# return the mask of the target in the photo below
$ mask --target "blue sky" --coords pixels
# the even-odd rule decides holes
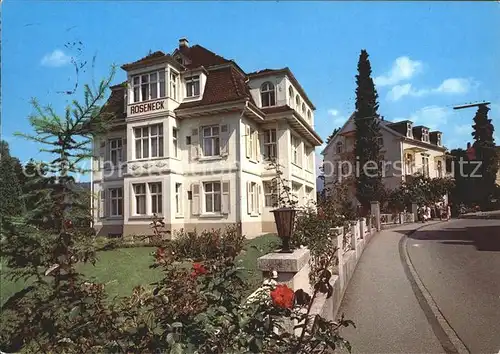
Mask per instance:
[[[26,162],[30,157],[43,158],[37,145],[12,136],[15,131],[31,132],[27,118],[32,111],[29,100],[34,97],[62,112],[69,97],[57,92],[72,88],[75,78],[74,69],[67,59],[77,53],[76,48],[69,50],[64,45],[69,42],[83,42],[81,60],[90,60],[94,54],[97,60],[93,70],[89,64],[78,80],[82,83],[90,83],[93,77],[97,81],[108,73],[111,63],[121,64],[135,60],[154,50],[173,51],[181,37],[187,37],[191,44],[200,44],[225,57],[233,59],[247,72],[265,68],[290,67],[316,106],[316,129],[324,139],[354,110],[356,67],[360,49],[368,49],[380,99],[380,114],[388,120],[408,119],[444,132],[444,144],[451,148],[464,145],[469,140],[474,109],[453,111],[452,105],[485,100],[492,101],[490,116],[497,128],[497,145],[500,141],[500,48],[497,44],[500,33],[500,3],[495,2],[174,2],[43,2],[5,0],[2,5],[2,137],[10,143],[12,154]],[[114,82],[121,82],[126,75],[119,69]]]

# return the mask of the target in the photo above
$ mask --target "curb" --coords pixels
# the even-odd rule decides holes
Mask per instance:
[[[408,237],[417,231],[429,225],[423,225],[403,235],[399,242],[399,251],[404,270],[410,283],[414,293],[420,306],[424,312],[433,331],[446,353],[453,354],[469,354],[470,352],[440,311],[436,303],[418,275],[411,261],[407,248]],[[438,222],[430,225],[438,224],[443,222]]]

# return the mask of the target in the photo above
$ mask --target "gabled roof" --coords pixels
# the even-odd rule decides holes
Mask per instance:
[[[228,102],[245,98],[254,103],[248,87],[245,82],[245,78],[236,68],[230,65],[210,70],[207,76],[207,81],[203,95],[202,100],[182,103],[177,109],[181,109],[213,104],[218,103]]]
[[[297,90],[312,109],[313,110],[317,109],[310,100],[302,87],[291,71],[288,67],[285,67],[280,69],[265,69],[258,71],[252,72],[246,75],[251,79],[257,77],[261,77],[270,75],[283,74],[287,75]]]
[[[131,63],[128,63],[121,66],[123,70],[127,71],[143,67],[162,63],[167,62],[173,66],[178,69],[182,69],[183,68],[181,64],[172,58],[173,57],[161,51],[156,51],[144,57]]]

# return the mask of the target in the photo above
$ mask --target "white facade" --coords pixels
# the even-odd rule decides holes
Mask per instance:
[[[221,228],[230,224],[241,223],[241,230],[248,237],[275,231],[269,183],[275,176],[275,171],[269,169],[268,154],[274,155],[282,167],[283,177],[289,179],[301,205],[316,199],[314,147],[321,144],[321,140],[312,128],[314,107],[302,95],[298,113],[286,106],[289,89],[293,84],[286,75],[279,71],[271,71],[265,75],[247,75],[230,63],[212,68],[185,69],[168,60],[160,64],[128,68],[127,88],[115,87],[115,96],[124,95],[122,118],[107,135],[94,142],[93,182],[95,227],[100,236],[152,235],[150,225],[153,214],[160,215],[170,231],[181,230]],[[249,97],[227,102],[203,103],[211,98],[203,95],[218,95],[224,88],[213,89],[211,81],[221,77],[226,71],[248,85]],[[305,101],[306,107],[303,114],[301,104]]]
[[[448,176],[446,169],[446,149],[442,144],[442,132],[430,132],[428,128],[420,126],[414,127],[411,121],[406,121],[394,123],[380,120],[380,127],[383,159],[385,167],[383,171],[382,182],[387,189],[394,189],[400,186],[402,182],[410,176],[419,173],[432,178]],[[337,134],[333,136],[322,152],[324,163],[325,185],[343,178],[349,174],[347,166],[342,172],[342,161],[355,161],[354,151],[355,137],[355,125],[352,115]]]

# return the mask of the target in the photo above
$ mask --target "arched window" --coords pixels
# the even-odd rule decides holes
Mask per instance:
[[[302,103],[302,113],[305,117],[306,111],[306,107],[304,103]]]
[[[295,100],[296,104],[296,109],[298,110],[300,106],[300,97],[297,93]]]
[[[336,153],[342,153],[343,149],[343,143],[339,141],[339,142],[336,143]]]
[[[289,106],[292,107],[293,107],[294,91],[292,86],[289,86]]]
[[[311,120],[311,112],[309,109],[307,113],[307,117],[310,123]]]
[[[276,102],[275,95],[275,90],[274,85],[270,82],[266,82],[262,84],[261,89],[261,97],[262,107],[264,107],[275,106]]]

